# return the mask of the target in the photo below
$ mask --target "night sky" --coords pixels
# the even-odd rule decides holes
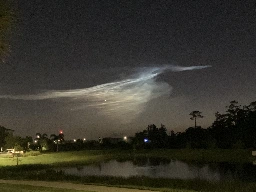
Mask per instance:
[[[59,130],[63,130],[66,139],[81,138],[95,139],[99,137],[120,137],[125,135],[132,136],[137,132],[146,128],[148,124],[165,124],[168,130],[183,131],[194,124],[189,115],[190,111],[199,110],[205,117],[197,122],[206,129],[214,120],[214,114],[218,111],[223,112],[230,101],[237,100],[242,106],[256,100],[256,37],[256,8],[254,0],[246,1],[199,0],[195,1],[147,0],[125,1],[115,0],[24,0],[15,2],[13,6],[17,16],[17,20],[10,36],[10,55],[2,61],[0,68],[1,77],[0,88],[1,125],[14,130],[16,135],[24,136],[28,135],[33,136],[37,133],[57,134]]]

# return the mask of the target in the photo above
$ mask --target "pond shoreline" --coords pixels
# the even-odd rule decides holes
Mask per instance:
[[[180,179],[155,179],[144,177],[133,177],[129,178],[113,177],[81,177],[66,175],[60,172],[53,171],[55,168],[96,164],[103,161],[107,161],[111,159],[116,159],[121,161],[129,159],[144,157],[147,158],[151,157],[155,158],[176,159],[186,162],[194,162],[201,163],[212,162],[247,163],[251,163],[255,158],[251,156],[251,150],[222,150],[218,149],[214,150],[194,150],[184,149],[182,150],[142,150],[138,151],[128,150],[119,151],[115,150],[96,150],[50,153],[37,154],[36,156],[30,156],[28,152],[25,157],[19,158],[19,166],[16,166],[16,159],[10,158],[0,158],[0,178],[5,179],[30,180],[51,181],[74,182],[84,184],[96,184],[126,186],[145,187],[156,188],[175,189],[211,191],[229,192],[237,190],[238,191],[256,191],[256,182],[231,181],[219,182],[212,182],[195,179],[184,180]]]
[[[121,177],[125,178],[132,177],[145,177],[154,178],[177,179],[198,179],[210,181],[219,181],[223,180],[228,181],[233,181],[237,180],[244,181],[256,182],[256,168],[253,164],[245,163],[199,163],[191,162],[187,163],[182,161],[174,160],[168,160],[160,158],[136,158],[132,160],[121,161],[115,160],[104,161],[96,164],[81,166],[60,167],[53,170],[59,171],[63,171],[65,175],[86,176],[97,176],[102,177],[106,176],[115,177]],[[242,174],[244,178],[240,178]]]

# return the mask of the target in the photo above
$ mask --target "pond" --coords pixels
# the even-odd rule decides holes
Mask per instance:
[[[81,176],[114,176],[121,177],[144,176],[153,178],[190,179],[200,179],[213,181],[226,180],[235,180],[252,181],[256,181],[256,165],[250,164],[242,164],[220,163],[210,163],[206,164],[198,163],[188,163],[180,161],[174,160],[159,159],[145,158],[124,161],[110,160],[112,161],[102,162],[96,165],[91,165],[76,167],[61,168],[61,170],[65,172],[65,174]]]

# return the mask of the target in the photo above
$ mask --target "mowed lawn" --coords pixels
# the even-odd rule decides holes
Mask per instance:
[[[30,152],[25,154],[24,157],[18,157],[18,164],[38,164],[61,165],[68,165],[85,164],[96,163],[105,160],[114,158],[128,160],[134,157],[146,157],[165,158],[175,160],[193,161],[202,162],[224,162],[247,163],[251,163],[255,158],[251,154],[251,150],[200,150],[183,149],[179,150],[142,150],[138,151],[128,150],[90,150],[84,151],[62,152],[41,153],[37,152]],[[6,155],[0,154],[0,166],[17,165],[17,158],[10,155],[7,159]]]
[[[19,165],[23,164],[48,164],[52,165],[59,164],[86,164],[100,161],[105,159],[109,157],[108,155],[104,155],[99,152],[89,152],[81,151],[77,152],[59,152],[45,153],[33,155],[29,155],[27,154],[23,157],[18,157],[18,163]],[[17,165],[17,157],[15,156],[13,157],[10,155],[7,157],[3,155],[0,155],[0,166],[4,166]]]

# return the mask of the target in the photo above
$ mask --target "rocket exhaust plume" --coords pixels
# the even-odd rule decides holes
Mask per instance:
[[[43,100],[70,99],[75,101],[73,102],[79,102],[79,106],[73,108],[76,110],[79,110],[90,107],[96,108],[100,111],[105,115],[109,117],[122,119],[126,119],[126,123],[137,117],[137,115],[141,113],[146,105],[145,104],[152,99],[165,95],[169,95],[171,93],[172,87],[165,82],[156,81],[156,77],[166,71],[181,72],[179,71],[197,70],[207,68],[211,66],[194,66],[186,67],[170,65],[166,65],[159,67],[148,67],[142,68],[132,77],[121,80],[94,86],[89,88],[65,90],[51,90],[37,94],[27,95],[0,95],[0,98],[4,99],[21,100]]]

